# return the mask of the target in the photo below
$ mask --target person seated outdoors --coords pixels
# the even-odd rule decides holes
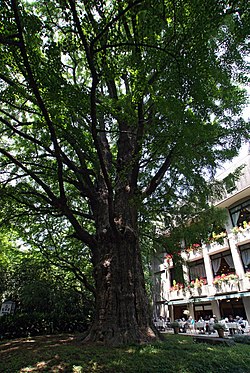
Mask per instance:
[[[190,315],[187,321],[187,325],[189,330],[193,331],[194,329],[195,321],[191,315]]]
[[[209,334],[211,334],[210,327],[210,318],[211,317],[207,316],[205,318],[205,332]]]
[[[179,322],[181,326],[180,328],[180,332],[182,333],[186,333],[189,325],[188,324],[188,323],[185,318],[182,318],[180,322]]]
[[[228,321],[230,323],[235,323],[236,321],[231,314],[230,316],[229,314]],[[235,334],[235,328],[233,328],[229,327],[229,333],[231,336]]]
[[[195,324],[196,331],[197,329],[199,333],[203,333],[204,332],[205,322],[203,318],[202,317],[201,315],[200,318],[198,320],[197,324]]]
[[[248,324],[247,320],[244,320],[243,317],[236,316],[236,320],[238,321],[236,321],[239,326],[240,333],[244,334],[247,327],[247,323]]]
[[[209,322],[209,334],[214,333],[215,333],[214,326],[213,328],[215,321],[216,317],[214,315],[210,317]]]

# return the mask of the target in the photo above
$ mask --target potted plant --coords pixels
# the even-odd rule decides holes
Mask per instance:
[[[218,334],[220,338],[224,338],[224,334],[226,329],[225,325],[221,323],[214,323],[213,326],[214,330],[217,330]]]
[[[170,323],[170,327],[174,329],[174,334],[178,334],[180,330],[180,326],[179,322],[175,321]]]

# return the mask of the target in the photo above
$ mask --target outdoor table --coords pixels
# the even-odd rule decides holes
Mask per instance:
[[[235,334],[235,331],[238,330],[239,330],[239,325],[235,322],[228,322],[230,323],[225,323],[226,328],[229,329],[230,333],[231,334]]]
[[[154,322],[155,325],[158,330],[166,329],[165,328],[165,321],[161,320],[157,320],[159,321]]]
[[[195,329],[199,331],[200,331],[204,330],[205,326],[205,323],[203,322],[196,322],[195,325]]]

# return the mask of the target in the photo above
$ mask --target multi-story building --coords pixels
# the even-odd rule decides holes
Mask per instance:
[[[224,198],[215,204],[218,207],[225,208],[229,216],[224,231],[219,234],[214,235],[209,243],[194,244],[190,247],[182,250],[180,254],[183,260],[181,266],[183,281],[175,281],[176,268],[172,256],[166,253],[162,253],[155,257],[153,264],[154,300],[154,317],[162,316],[168,317],[172,320],[182,318],[186,314],[192,315],[194,319],[198,320],[200,316],[204,317],[212,315],[216,315],[218,319],[232,315],[233,317],[241,316],[250,323],[250,151],[245,157],[218,176],[223,179],[235,168],[239,166],[239,162],[245,165],[241,178],[225,192]]]

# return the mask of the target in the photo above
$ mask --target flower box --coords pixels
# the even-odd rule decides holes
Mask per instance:
[[[227,292],[238,291],[239,289],[239,277],[238,275],[233,273],[228,273],[230,274],[222,274],[214,278],[213,284],[217,292]]]
[[[218,293],[236,292],[240,290],[239,287],[239,283],[231,282],[227,282],[229,283],[223,283],[220,285],[214,285],[215,292]]]
[[[208,285],[204,285],[200,287],[189,288],[190,296],[194,297],[198,297],[204,295],[202,296],[208,295]]]
[[[238,242],[240,242],[245,241],[250,239],[250,222],[244,221],[243,224],[243,226],[236,226],[231,229],[232,235],[233,233],[234,239]]]
[[[234,233],[234,238],[237,243],[239,243],[250,240],[250,226],[249,228],[243,229],[238,231],[238,233]]]
[[[216,251],[226,247],[228,247],[228,240],[227,238],[223,238],[223,240],[219,242],[220,241],[210,241],[210,247],[209,251],[211,252],[212,251]]]
[[[185,291],[183,290],[170,290],[168,295],[168,299],[170,300],[183,299],[185,296]]]

